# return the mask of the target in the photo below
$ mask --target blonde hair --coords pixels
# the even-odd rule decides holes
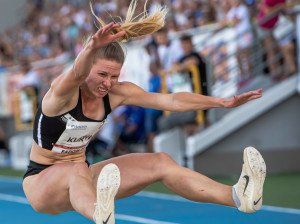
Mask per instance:
[[[125,21],[124,21],[119,17],[121,21],[119,24],[122,25],[118,28],[116,28],[111,32],[114,34],[121,31],[126,31],[126,34],[116,40],[117,42],[128,41],[130,38],[143,36],[149,34],[153,33],[160,29],[164,26],[165,22],[165,18],[168,11],[167,7],[158,7],[153,14],[149,15],[146,9],[147,0],[146,1],[144,6],[144,10],[141,14],[134,16],[137,4],[137,0],[132,0],[128,9],[127,14]],[[91,2],[90,5],[91,11],[102,27],[107,24],[97,16],[95,14],[92,7]]]

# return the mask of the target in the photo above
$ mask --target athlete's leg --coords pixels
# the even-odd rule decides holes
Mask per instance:
[[[178,165],[170,156],[164,153],[151,153],[149,154],[130,154],[118,157],[90,166],[93,176],[93,180],[94,186],[96,186],[97,178],[102,168],[108,163],[114,163],[119,167],[121,175],[121,184],[117,195],[117,199],[128,197],[135,194],[143,189],[150,184],[155,182],[160,181],[168,188],[177,194],[187,199],[199,202],[206,202],[231,206],[236,206],[232,198],[232,186],[229,186],[216,182],[209,178],[201,174]]]
[[[32,207],[38,212],[53,215],[59,214],[68,211],[76,210],[78,212],[91,220],[95,209],[96,195],[96,190],[92,183],[92,175],[87,165],[84,161],[83,163],[63,163],[54,165],[42,171],[41,173],[25,178],[23,185],[24,191]]]

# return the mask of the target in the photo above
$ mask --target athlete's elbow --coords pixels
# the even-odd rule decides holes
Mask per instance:
[[[175,104],[174,106],[173,104],[173,108],[172,111],[175,112],[182,113],[190,111],[185,105],[181,104]]]

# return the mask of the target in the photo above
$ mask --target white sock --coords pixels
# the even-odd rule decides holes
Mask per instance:
[[[96,224],[96,208],[93,215],[93,219]]]
[[[233,185],[232,192],[232,196],[235,203],[238,209],[241,205],[240,201],[236,193],[235,188]]]

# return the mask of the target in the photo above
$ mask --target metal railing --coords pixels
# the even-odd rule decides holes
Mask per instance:
[[[282,54],[280,51],[275,55],[271,58],[269,58],[263,62],[263,58],[265,54],[271,50],[274,50],[277,46],[276,42],[272,44],[265,48],[262,43],[262,39],[270,35],[259,36],[257,32],[259,26],[267,21],[271,18],[280,13],[283,10],[278,10],[261,20],[257,23],[252,25],[251,29],[244,31],[247,32],[252,33],[253,40],[249,48],[252,50],[250,57],[250,64],[253,65],[249,72],[250,72],[249,77],[254,77],[258,75],[262,75],[267,68],[273,63],[282,60]],[[222,66],[232,58],[236,58],[243,54],[243,50],[239,51],[234,51],[229,53],[220,59],[216,61],[213,60],[216,56],[218,54],[222,51],[222,47],[227,46],[235,42],[245,34],[243,33],[234,37],[228,41],[224,41],[222,45],[217,46],[207,54],[206,59],[208,72],[207,70],[208,77],[210,81],[210,93],[212,94],[212,90],[216,80],[214,76],[214,71],[220,66]],[[218,77],[222,77],[229,73],[241,72],[239,67],[237,63],[226,63],[229,64],[221,73],[217,74]],[[280,67],[268,74],[272,77],[278,76],[284,68],[284,65]],[[197,48],[208,44],[208,40],[210,40],[215,33],[209,36],[196,45]],[[285,14],[294,14],[298,12],[297,7],[293,9],[285,10]],[[289,32],[280,38],[283,39],[291,34]],[[222,90],[217,91],[222,93]],[[237,79],[233,81],[236,83]],[[217,88],[223,88],[221,86]]]
[[[274,51],[279,48],[278,42],[286,38],[289,38],[294,31],[297,24],[295,24],[289,29],[286,27],[291,26],[291,22],[287,21],[280,22],[276,29],[282,31],[280,36],[277,41],[264,47],[263,40],[272,34],[262,35],[257,32],[259,26],[282,11],[277,11],[263,19],[257,23],[252,25],[251,29],[244,31],[252,33],[253,39],[248,49],[238,50],[236,46],[237,39],[242,38],[244,33],[238,36],[234,36],[221,43],[208,52],[206,55],[208,90],[210,95],[217,97],[228,97],[241,92],[246,88],[249,83],[259,77],[268,77],[274,84],[278,82],[277,78],[284,72],[287,66],[283,58],[283,53],[280,49],[270,58],[265,57],[269,51]],[[238,57],[243,55],[245,50],[250,50],[251,52],[249,56],[248,72],[245,77],[241,77],[241,65],[238,64]],[[203,49],[203,46],[209,45],[208,41],[212,39],[216,34],[213,32],[211,36],[207,36],[206,38],[195,45],[196,49]],[[295,7],[295,8],[283,11],[286,14],[291,15],[295,14],[299,18],[299,7]],[[211,119],[210,122],[215,122],[218,120],[215,115],[210,115]],[[277,68],[272,70],[270,68],[272,64],[278,64]],[[225,32],[224,35],[234,31],[222,30],[219,32]],[[224,48],[231,49],[224,53]],[[215,109],[209,112],[214,113]],[[295,58],[294,64],[297,63]]]

